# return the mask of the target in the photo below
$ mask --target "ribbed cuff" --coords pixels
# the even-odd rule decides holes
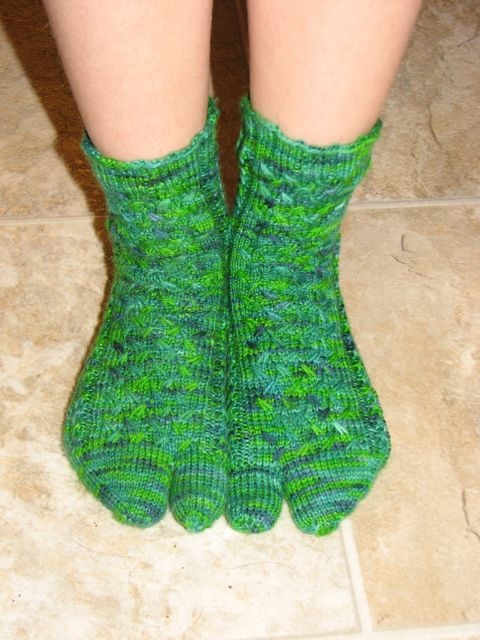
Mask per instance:
[[[95,176],[106,191],[117,191],[133,194],[139,191],[143,193],[150,188],[154,190],[159,187],[168,191],[169,187],[176,185],[180,176],[184,184],[201,184],[205,178],[205,173],[211,173],[218,160],[218,151],[216,135],[216,128],[220,112],[215,98],[209,96],[206,121],[202,130],[197,133],[185,147],[153,160],[138,160],[126,161],[104,156],[95,146],[85,128],[80,146],[87,158]]]
[[[350,143],[321,146],[310,145],[303,141],[288,137],[278,126],[253,109],[248,95],[244,95],[241,100],[242,127],[237,148],[240,163],[254,163],[272,169],[275,173],[285,171],[308,177],[314,176],[320,178],[322,174],[328,179],[336,175],[354,178],[357,173],[363,174],[369,166],[372,148],[379,136],[383,125],[382,120],[379,118],[369,132],[360,136]]]

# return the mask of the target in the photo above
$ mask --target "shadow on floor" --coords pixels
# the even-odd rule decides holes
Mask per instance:
[[[14,0],[1,5],[0,14],[3,25],[30,82],[57,132],[55,147],[74,179],[84,192],[90,209],[97,217],[106,214],[103,195],[91,172],[78,146],[82,133],[83,125],[62,66],[41,0]],[[239,126],[238,99],[247,90],[248,80],[245,45],[244,10],[244,0],[214,0],[211,64],[214,87],[222,112],[219,128],[219,138],[221,149],[222,173],[229,202],[232,203],[237,181],[237,172],[235,160],[235,143]]]

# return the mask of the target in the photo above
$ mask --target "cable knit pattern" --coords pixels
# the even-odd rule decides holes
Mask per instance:
[[[214,99],[210,99],[206,124],[186,148],[152,161],[121,161],[103,156],[94,146],[86,131],[81,145],[106,196],[109,213],[107,227],[113,247],[114,277],[102,322],[80,376],[67,412],[64,430],[64,443],[69,459],[87,488],[122,522],[143,527],[154,524],[164,515],[168,502],[175,517],[186,528],[195,532],[209,526],[224,512],[227,458],[224,406],[226,315],[226,279],[223,230],[225,219],[225,204],[219,172],[216,127],[219,111]]]
[[[231,333],[228,402],[230,461],[231,466],[226,514],[233,528],[247,532],[263,531],[273,526],[280,513],[283,496],[287,501],[296,525],[305,532],[320,535],[330,533],[367,493],[389,454],[390,442],[380,406],[352,338],[338,283],[340,224],[351,194],[370,166],[372,147],[383,125],[379,119],[369,133],[348,144],[316,147],[288,138],[279,128],[253,110],[246,95],[242,100],[243,125],[239,141],[240,185],[235,206],[234,232],[230,260]]]

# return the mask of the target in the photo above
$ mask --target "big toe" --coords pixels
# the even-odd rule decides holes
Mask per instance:
[[[233,529],[246,533],[257,533],[266,531],[272,528],[280,516],[282,505],[282,496],[279,476],[268,469],[247,469],[232,472],[229,478],[229,485],[227,499],[226,517]]]
[[[222,514],[224,510],[227,480],[225,465],[221,461],[221,456],[217,462],[205,461],[194,457],[176,466],[170,492],[170,508],[175,519],[187,530],[193,532],[199,532],[211,526]]]

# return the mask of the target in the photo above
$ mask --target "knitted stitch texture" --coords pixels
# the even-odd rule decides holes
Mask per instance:
[[[226,205],[219,172],[216,127],[219,111],[214,99],[209,100],[206,125],[185,148],[155,160],[122,161],[103,156],[94,146],[85,130],[81,145],[106,196],[108,211],[107,229],[113,246],[114,276],[102,323],[80,375],[67,412],[63,435],[66,452],[84,485],[123,523],[144,527],[154,524],[164,516],[168,502],[175,517],[187,530],[198,531],[209,526],[224,510],[226,487],[226,433],[224,400],[226,319],[226,269],[222,232]]]
[[[243,125],[237,148],[240,166],[240,184],[235,205],[233,244],[230,259],[230,302],[232,319],[228,384],[228,407],[230,462],[231,466],[226,514],[231,526],[243,532],[256,532],[271,528],[279,516],[284,496],[297,526],[305,532],[322,536],[334,530],[365,496],[390,453],[390,441],[379,403],[353,341],[338,283],[338,258],[340,242],[340,223],[353,190],[370,167],[372,146],[380,134],[382,123],[379,119],[369,133],[348,144],[317,147],[287,137],[278,127],[254,111],[246,95],[241,102]]]

